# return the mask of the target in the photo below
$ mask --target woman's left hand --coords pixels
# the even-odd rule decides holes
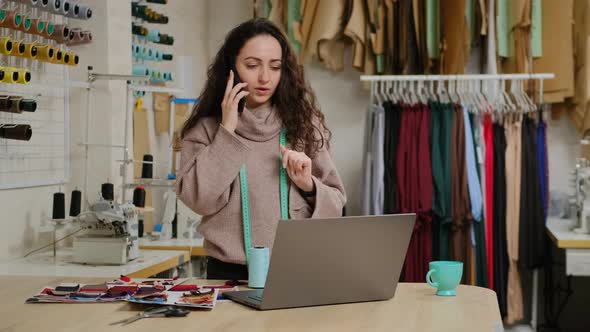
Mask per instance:
[[[287,149],[281,145],[282,161],[283,167],[286,168],[288,176],[297,187],[303,191],[308,192],[314,191],[313,190],[314,185],[311,174],[312,164],[311,160],[305,153]]]

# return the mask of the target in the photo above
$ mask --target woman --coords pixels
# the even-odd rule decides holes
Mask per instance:
[[[304,79],[303,67],[299,64],[285,37],[277,27],[266,19],[253,19],[238,26],[229,33],[208,70],[206,84],[192,113],[182,129],[182,146],[180,167],[176,187],[178,197],[188,206],[203,217],[198,231],[205,237],[204,243],[207,254],[207,279],[247,280],[247,247],[259,246],[272,247],[279,219],[340,217],[346,198],[342,183],[328,150],[331,133],[325,125],[324,116],[318,108],[314,94]],[[240,113],[237,104],[245,98],[245,106]],[[239,75],[241,83],[234,86],[234,75]]]

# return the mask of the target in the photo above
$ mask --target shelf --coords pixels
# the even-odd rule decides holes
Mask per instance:
[[[151,187],[153,187],[174,188],[175,184],[175,180],[165,179],[150,179],[136,178],[133,182],[125,185],[129,189],[135,188],[136,186]]]

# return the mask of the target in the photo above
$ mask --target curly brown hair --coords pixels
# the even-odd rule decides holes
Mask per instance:
[[[228,74],[231,68],[235,66],[237,55],[248,40],[259,35],[269,35],[275,38],[280,44],[282,51],[281,79],[275,92],[271,98],[271,103],[277,110],[286,132],[287,141],[291,143],[296,150],[303,151],[312,158],[325,144],[328,148],[332,132],[325,126],[325,118],[320,109],[313,91],[305,79],[303,66],[300,65],[285,36],[278,27],[268,20],[261,18],[257,18],[245,22],[230,31],[207,71],[207,81],[190,116],[184,125],[180,137],[185,137],[192,127],[196,125],[201,118],[208,117],[215,117],[220,123],[222,118],[221,105],[226,87]]]

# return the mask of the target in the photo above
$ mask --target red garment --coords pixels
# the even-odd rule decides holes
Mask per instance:
[[[406,257],[404,276],[405,281],[412,282],[423,282],[428,269],[428,264],[432,259],[432,235],[431,224],[432,196],[433,192],[430,153],[430,111],[426,105],[421,105],[412,107],[406,106],[403,111],[400,129],[400,140],[398,148],[397,170],[400,200],[400,213],[417,213],[416,222]]]
[[[493,172],[494,168],[493,147],[493,123],[490,115],[489,114],[484,117],[483,124],[485,148],[485,179],[486,183],[485,192],[485,224],[486,250],[488,281],[488,287],[494,290],[493,250],[493,212]]]

